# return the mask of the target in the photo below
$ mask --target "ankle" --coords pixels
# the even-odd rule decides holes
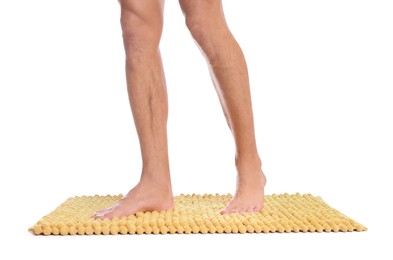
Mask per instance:
[[[235,157],[235,164],[237,168],[242,167],[252,167],[261,168],[262,166],[262,162],[258,154],[258,153],[247,154],[243,154],[237,153]]]
[[[169,172],[159,172],[157,171],[153,172],[149,172],[143,171],[140,178],[140,184],[145,185],[153,186],[159,191],[172,193],[172,189],[171,180]]]

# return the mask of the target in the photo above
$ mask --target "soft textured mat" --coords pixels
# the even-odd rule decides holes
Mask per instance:
[[[131,216],[102,221],[91,218],[92,214],[97,210],[109,207],[123,196],[90,196],[72,197],[67,200],[56,209],[36,223],[29,231],[37,235],[56,235],[129,234],[206,233],[240,233],[299,232],[312,232],[365,231],[367,228],[329,206],[319,197],[315,197],[310,194],[302,195],[298,193],[292,195],[286,194],[265,196],[265,206],[261,212],[240,214],[235,213],[220,215],[220,211],[233,196],[229,195],[210,194],[200,195],[195,194],[175,196],[175,209],[161,212],[139,212]]]

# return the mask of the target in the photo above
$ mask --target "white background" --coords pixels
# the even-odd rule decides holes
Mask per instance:
[[[138,181],[141,167],[138,142],[127,98],[124,69],[124,56],[119,19],[118,1],[74,0],[62,1],[36,0],[0,1],[0,173],[2,254],[12,253],[4,260],[27,256],[43,259],[61,258],[88,259],[150,257],[195,259],[232,256],[237,257],[325,259],[365,256],[387,259],[393,255],[384,236],[391,231],[390,198],[393,150],[392,96],[393,72],[392,1],[364,1],[334,0],[224,1],[227,19],[232,31],[243,49],[249,66],[258,146],[268,180],[266,194],[299,192],[319,195],[329,204],[368,227],[369,231],[360,233],[314,234],[188,235],[69,237],[34,237],[26,230],[67,198],[76,195],[112,194],[125,193]],[[170,158],[174,193],[233,193],[235,186],[234,146],[204,61],[187,30],[177,1],[168,0],[165,11],[165,26],[161,46],[167,79],[169,100],[169,119],[168,123]]]

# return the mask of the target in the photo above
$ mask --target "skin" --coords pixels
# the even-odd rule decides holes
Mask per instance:
[[[120,200],[111,207],[96,212],[92,217],[100,219],[110,219],[134,214],[139,211],[159,211],[171,209],[174,205],[168,155],[167,130],[168,104],[165,77],[159,47],[163,26],[163,18],[164,0],[119,0],[121,7],[121,21],[126,59],[126,74],[128,95],[141,150],[143,165],[139,183],[133,188]],[[205,58],[207,62],[213,84],[215,88],[228,125],[231,131],[236,145],[235,164],[237,171],[237,185],[235,195],[225,208],[221,210],[221,214],[234,213],[257,212],[262,210],[264,202],[264,189],[266,182],[266,178],[262,170],[262,163],[257,150],[254,129],[254,123],[247,67],[245,59],[241,49],[229,29],[225,20],[221,0],[178,0],[185,17],[186,25]]]

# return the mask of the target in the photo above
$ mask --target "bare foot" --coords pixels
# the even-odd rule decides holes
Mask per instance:
[[[160,182],[149,177],[143,178],[143,175],[140,182],[121,199],[112,206],[112,207],[98,211],[93,216],[93,218],[101,219],[101,220],[132,215],[140,211],[160,211],[172,209],[174,204],[172,191],[170,181],[166,181]]]
[[[238,171],[237,186],[235,195],[225,208],[221,212],[221,214],[237,213],[254,212],[258,212],[262,210],[264,205],[264,189],[266,182],[266,178],[261,168],[261,164],[259,158],[255,161],[257,162],[247,161],[238,162],[236,166]]]

